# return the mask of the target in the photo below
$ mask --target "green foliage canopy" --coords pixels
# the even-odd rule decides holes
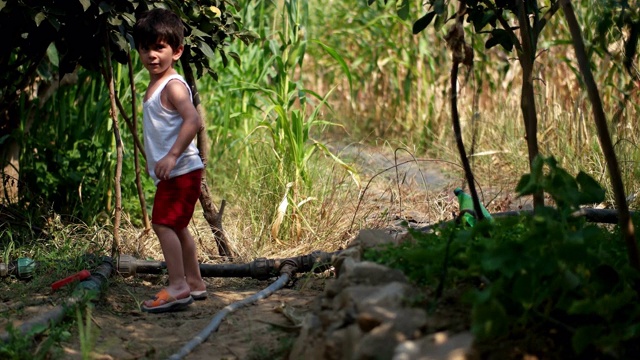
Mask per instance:
[[[112,136],[103,132],[109,127],[109,111],[97,111],[91,120],[102,135],[77,138],[84,125],[68,125],[77,120],[71,112],[65,112],[59,103],[52,106],[58,110],[47,116],[32,116],[44,111],[42,95],[47,88],[78,68],[85,69],[79,77],[83,81],[99,81],[110,73],[106,55],[111,54],[112,63],[128,64],[129,54],[135,47],[131,31],[138,15],[150,9],[158,7],[170,8],[182,18],[185,26],[185,57],[194,68],[197,78],[208,74],[217,80],[217,74],[212,59],[219,57],[223,66],[227,66],[229,57],[240,63],[239,56],[225,47],[236,38],[248,44],[258,36],[253,33],[241,30],[240,18],[235,15],[236,1],[207,0],[195,2],[146,0],[142,1],[106,0],[32,0],[28,1],[0,0],[0,27],[5,43],[0,52],[0,155],[4,166],[9,162],[8,149],[13,146],[27,147],[34,144],[29,133],[50,134],[37,145],[41,154],[71,154],[71,148],[82,148],[86,144],[93,144],[89,153],[80,152],[74,156],[83,165],[64,162],[63,178],[56,180],[57,174],[49,174],[51,163],[41,166],[39,173],[33,173],[28,160],[21,156],[23,181],[35,180],[49,184],[63,184],[70,189],[78,189],[91,178],[91,171],[82,171],[86,167],[99,166],[95,170],[103,175],[95,179],[100,182],[109,177],[105,155],[111,154]],[[79,93],[69,99],[71,108],[79,108],[97,94],[92,93]],[[116,84],[116,91],[123,101],[130,95],[126,87]],[[56,186],[52,191],[67,198],[78,191],[62,191]],[[108,186],[102,195],[88,196],[96,201],[108,193]],[[105,102],[99,101],[92,106],[103,110]],[[106,95],[106,86],[96,89]],[[51,188],[39,188],[46,194]],[[35,153],[36,147],[25,151]],[[71,200],[69,209],[76,208]],[[50,125],[40,126],[48,120]],[[117,81],[126,77],[116,76]],[[101,161],[86,161],[93,158]]]
[[[50,75],[41,62],[46,59],[63,74],[73,71],[78,66],[92,70],[99,70],[105,67],[103,48],[108,45],[115,61],[123,64],[127,63],[127,55],[134,46],[131,34],[137,15],[154,7],[167,7],[179,14],[186,25],[186,46],[190,62],[196,68],[198,77],[208,73],[215,77],[216,73],[210,66],[210,60],[217,52],[226,66],[229,56],[239,62],[238,54],[225,52],[224,45],[233,39],[249,42],[257,37],[254,33],[240,30],[239,18],[235,18],[228,5],[235,3],[216,0],[194,2],[145,0],[147,1],[89,0],[68,1],[58,0],[44,0],[24,1],[0,0],[0,29],[6,42],[0,51],[0,99],[0,113],[6,111],[16,100],[20,91],[33,82],[38,75],[46,79]]]

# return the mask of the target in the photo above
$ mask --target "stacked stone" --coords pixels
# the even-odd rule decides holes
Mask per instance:
[[[470,333],[465,332],[451,336],[444,332],[436,332],[425,310],[410,305],[420,295],[419,290],[411,284],[402,272],[376,263],[361,260],[365,249],[373,248],[386,244],[412,240],[406,233],[392,233],[382,230],[362,230],[334,262],[336,277],[327,283],[323,296],[317,299],[314,312],[307,315],[303,323],[301,331],[290,354],[289,359],[332,360],[352,359],[356,360],[375,359],[411,360],[424,359],[467,359],[473,338]]]

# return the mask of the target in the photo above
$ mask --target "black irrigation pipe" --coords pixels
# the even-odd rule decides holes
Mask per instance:
[[[577,217],[584,216],[588,222],[607,224],[618,224],[618,211],[615,209],[605,209],[583,208],[573,213],[572,216]],[[490,215],[495,218],[504,217],[526,215],[530,216],[534,214],[534,210],[520,210],[516,211],[511,211],[494,213]],[[414,229],[419,231],[426,232],[433,230],[435,228],[444,226],[455,221],[456,220],[450,220],[426,226],[414,226]],[[630,216],[635,216],[636,212],[630,212]]]
[[[113,264],[109,258],[104,258],[102,264],[98,266],[95,270],[91,272],[92,275],[78,284],[73,292],[74,294],[63,303],[48,311],[25,322],[16,329],[18,334],[25,336],[29,334],[33,329],[42,326],[46,327],[57,324],[64,319],[65,315],[69,314],[69,310],[75,307],[78,303],[82,303],[86,297],[87,291],[97,291],[98,295],[106,286],[109,278],[113,272]],[[3,332],[0,336],[0,340],[3,344],[9,342],[13,336],[7,332]]]
[[[330,253],[319,251],[315,251],[310,254],[282,259],[274,259],[258,258],[251,262],[243,264],[199,264],[201,276],[206,277],[232,277],[236,278],[249,277],[260,280],[265,280],[279,276],[282,268],[285,264],[290,263],[294,264],[297,272],[320,272],[326,270],[334,257],[340,253],[340,251]],[[162,274],[166,269],[166,263],[163,261],[151,261],[141,260],[129,255],[120,255],[117,262],[117,269],[120,275],[126,277],[138,274]]]

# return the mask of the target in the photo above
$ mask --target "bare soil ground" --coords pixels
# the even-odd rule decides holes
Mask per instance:
[[[248,279],[207,279],[209,294],[208,299],[195,302],[185,310],[171,313],[151,314],[140,311],[138,304],[161,290],[163,276],[146,276],[138,279],[122,279],[114,281],[92,312],[92,320],[96,328],[96,342],[92,355],[94,359],[165,359],[176,353],[211,323],[214,316],[226,306],[250,296],[269,286],[271,282]],[[301,277],[292,287],[280,289],[267,298],[238,309],[225,317],[216,331],[183,359],[233,360],[238,359],[275,359],[284,358],[294,341],[298,330],[291,314],[302,314],[310,309],[313,301],[322,292],[324,279],[314,275],[310,277]],[[74,338],[64,345],[64,359],[82,359],[79,339]],[[287,311],[282,311],[285,306]]]

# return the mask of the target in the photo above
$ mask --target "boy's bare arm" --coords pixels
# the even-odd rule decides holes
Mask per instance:
[[[171,148],[168,154],[157,163],[155,169],[156,176],[160,179],[168,179],[170,173],[174,168],[178,158],[193,140],[202,126],[203,122],[192,102],[189,92],[183,83],[178,81],[170,81],[162,92],[166,92],[168,102],[177,110],[183,119],[183,123],[179,133],[177,139]]]

